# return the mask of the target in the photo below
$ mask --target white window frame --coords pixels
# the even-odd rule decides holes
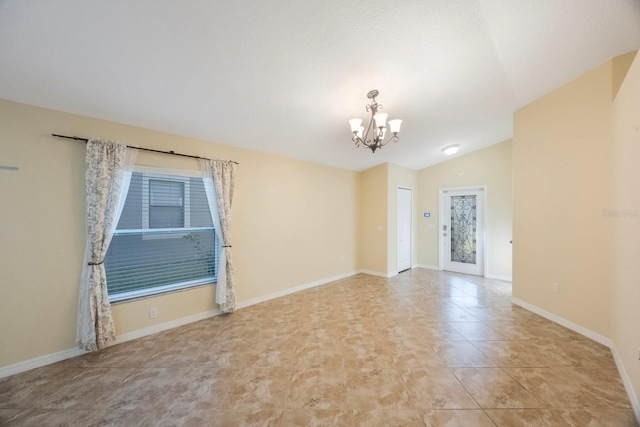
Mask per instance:
[[[149,229],[149,211],[150,207],[149,192],[149,181],[154,180],[180,182],[184,183],[184,195],[183,206],[184,228],[190,228],[190,177],[202,177],[199,172],[193,171],[169,169],[140,166],[134,166],[134,172],[142,173],[143,182],[142,183],[142,229]],[[143,240],[163,239],[172,238],[181,238],[189,232],[172,232],[173,228],[166,228],[166,234],[142,235]],[[166,179],[166,175],[173,175],[171,180]],[[157,231],[162,229],[152,229]]]
[[[176,228],[160,229],[149,229],[149,209],[148,179],[158,179],[163,180],[163,175],[172,175],[178,181],[185,181],[185,192],[183,204],[185,207],[185,227],[190,226],[190,188],[190,177],[199,178],[203,177],[199,171],[171,169],[135,165],[133,171],[143,174],[143,200],[146,192],[146,206],[144,200],[142,201],[143,219],[143,229],[153,230],[155,232],[166,230],[168,234],[158,235],[142,235],[143,239],[173,238],[180,237],[187,235],[192,229],[188,228],[181,232],[172,232]],[[131,300],[137,298],[152,296],[178,290],[185,289],[217,282],[217,276],[214,276],[211,281],[205,280],[196,280],[155,287],[151,293],[149,289],[136,290],[109,295],[109,300],[111,303]],[[135,232],[140,230],[130,230]]]

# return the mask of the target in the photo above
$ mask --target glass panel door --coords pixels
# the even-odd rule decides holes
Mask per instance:
[[[450,256],[450,261],[464,263],[476,264],[477,256],[477,252],[476,248],[477,240],[476,236],[477,232],[477,218],[476,214],[477,208],[477,200],[475,195],[450,196],[450,209],[451,213],[450,218],[451,225],[450,232],[451,241]]]
[[[485,187],[474,187],[472,188],[452,188],[440,190],[440,225],[441,229],[440,244],[441,251],[440,266],[443,270],[484,276],[484,261],[485,257],[484,250],[484,214],[485,192]]]

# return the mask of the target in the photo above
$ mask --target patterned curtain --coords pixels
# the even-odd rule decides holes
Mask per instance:
[[[104,259],[125,202],[137,150],[128,148],[122,143],[92,139],[86,145],[86,195],[87,217],[87,239],[80,286],[77,328],[77,339],[80,347],[88,351],[95,351],[103,348],[106,344],[115,339],[115,331],[108,298]]]
[[[221,247],[216,290],[216,301],[223,313],[234,312],[236,303],[230,238],[231,220],[231,205],[234,191],[235,165],[232,161],[208,160],[202,159],[201,164],[202,175],[216,233],[216,237],[219,241]]]

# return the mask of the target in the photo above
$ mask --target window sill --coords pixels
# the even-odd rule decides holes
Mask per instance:
[[[149,293],[143,295],[120,298],[118,298],[118,295],[114,295],[115,300],[112,300],[110,295],[109,299],[110,305],[119,305],[142,300],[166,295],[176,293],[183,292],[206,286],[213,286],[217,284],[217,281],[209,282],[166,290],[161,290],[157,292]]]

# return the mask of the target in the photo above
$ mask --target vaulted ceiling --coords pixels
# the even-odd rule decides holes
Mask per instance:
[[[640,48],[640,0],[323,0],[189,0],[88,1],[84,0],[0,0],[0,98],[6,99],[352,170],[363,170],[387,161],[417,170],[445,160],[442,147],[459,143],[459,155],[512,138],[514,111],[615,56]],[[376,152],[354,147],[347,121],[353,117],[366,118],[367,91],[379,89],[378,100],[390,117],[404,119],[400,141]]]

